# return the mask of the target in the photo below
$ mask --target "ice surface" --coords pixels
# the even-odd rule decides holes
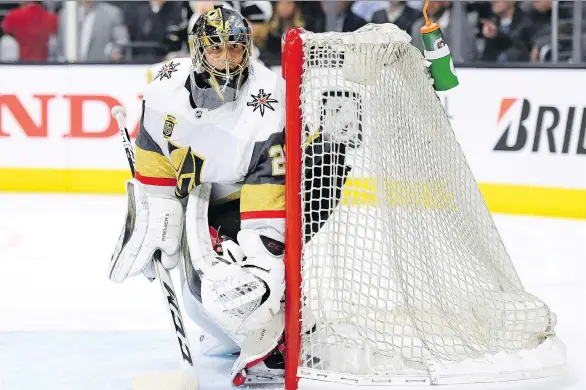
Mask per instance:
[[[130,390],[133,376],[146,372],[170,370],[177,367],[174,337],[168,323],[158,283],[150,283],[140,276],[117,285],[107,280],[107,266],[123,222],[125,201],[121,196],[92,196],[0,194],[0,390]],[[552,386],[549,381],[522,382],[506,385],[482,385],[474,389],[586,389],[586,363],[582,355],[586,348],[586,262],[584,244],[586,237],[586,221],[496,215],[495,220],[519,274],[526,288],[549,304],[558,316],[557,334],[566,343],[569,365],[566,378]],[[203,358],[197,355],[198,328],[192,324],[187,323],[202,389],[230,389],[229,373],[233,358]],[[322,388],[344,389],[339,385],[325,384]]]

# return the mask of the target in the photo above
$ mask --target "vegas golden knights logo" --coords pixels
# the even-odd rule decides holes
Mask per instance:
[[[177,123],[177,121],[175,117],[169,114],[166,114],[163,119],[164,119],[163,137],[167,139],[171,137],[174,127]]]
[[[193,188],[201,183],[203,166],[205,162],[204,158],[191,151],[191,147],[182,147],[169,140],[168,143],[168,148],[170,155],[172,164],[177,176],[177,181],[175,195],[180,199],[187,197]]]

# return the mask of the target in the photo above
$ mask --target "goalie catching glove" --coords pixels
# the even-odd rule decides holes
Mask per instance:
[[[281,303],[285,290],[285,269],[283,261],[284,246],[282,243],[283,239],[276,240],[260,234],[254,230],[249,230],[245,229],[238,232],[238,241],[243,251],[246,256],[246,260],[241,264],[243,268],[264,282],[267,290],[260,305],[248,318],[246,322],[247,328],[251,330],[256,330],[261,328],[270,323],[272,319],[281,309]]]
[[[114,282],[119,283],[130,277],[144,272],[147,277],[154,278],[154,270],[152,260],[155,251],[160,250],[162,265],[167,269],[171,269],[178,265],[181,233],[184,213],[182,204],[175,197],[158,194],[147,194],[143,184],[134,179],[126,181],[127,207],[125,224],[112,257],[109,269],[109,278]]]
[[[281,301],[285,291],[283,253],[283,245],[280,240],[275,240],[267,237],[254,230],[245,229],[240,231],[237,236],[239,245],[231,241],[222,242],[224,249],[224,260],[205,271],[202,281],[202,297],[204,306],[219,322],[225,328],[237,333],[243,330],[258,330],[271,322],[273,317],[281,310]]]

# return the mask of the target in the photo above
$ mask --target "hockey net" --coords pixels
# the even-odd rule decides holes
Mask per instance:
[[[287,262],[287,389],[295,389],[299,378],[358,385],[429,384],[511,380],[544,376],[565,363],[564,346],[554,336],[555,316],[545,302],[525,291],[499,235],[430,80],[423,56],[410,43],[410,37],[392,24],[366,26],[353,33],[314,33],[291,29],[286,36],[282,70],[287,83]],[[346,178],[344,166],[351,168]]]

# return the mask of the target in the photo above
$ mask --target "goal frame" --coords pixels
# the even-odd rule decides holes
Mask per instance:
[[[294,28],[286,31],[282,53],[282,75],[286,82],[285,89],[285,161],[286,165],[285,186],[286,221],[285,226],[286,249],[284,258],[285,268],[285,389],[290,390],[298,390],[300,378],[319,381],[329,378],[328,382],[333,386],[350,383],[344,380],[352,376],[352,385],[382,385],[351,374],[343,374],[323,371],[323,376],[318,368],[307,374],[302,366],[301,348],[303,339],[302,328],[302,253],[304,244],[303,227],[302,187],[304,160],[302,145],[303,128],[301,107],[302,99],[302,86],[305,63],[304,52],[304,29]],[[554,334],[548,335],[548,340],[534,349],[523,349],[511,354],[499,353],[492,355],[490,362],[496,371],[489,369],[485,370],[477,365],[487,361],[488,356],[476,359],[465,359],[442,370],[436,370],[435,361],[432,356],[425,356],[425,363],[429,372],[424,375],[408,372],[382,376],[395,379],[383,385],[463,384],[504,382],[548,377],[559,373],[565,362],[565,349],[562,342]],[[529,361],[531,365],[515,365],[524,361]],[[301,385],[306,389],[304,381]]]
[[[301,343],[301,263],[302,237],[300,233],[302,228],[302,213],[300,197],[301,189],[302,168],[301,137],[302,125],[300,109],[301,103],[300,93],[303,69],[303,44],[301,35],[303,30],[298,28],[293,28],[286,31],[282,57],[282,76],[286,81],[285,162],[286,166],[285,185],[286,219],[285,234],[286,249],[284,258],[285,266],[286,286],[285,309],[285,336],[286,342],[285,365],[285,389],[290,390],[297,390],[299,379],[297,373]]]

